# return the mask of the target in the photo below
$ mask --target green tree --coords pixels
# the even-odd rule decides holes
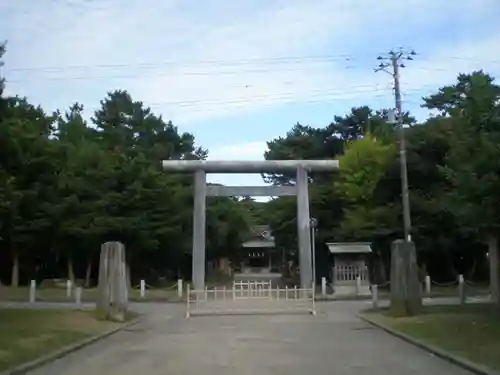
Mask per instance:
[[[340,232],[342,236],[351,239],[361,239],[370,240],[375,235],[390,233],[394,230],[394,207],[390,205],[380,205],[375,200],[375,193],[378,185],[396,156],[396,147],[392,144],[385,144],[367,133],[362,139],[358,139],[348,142],[343,156],[339,159],[340,165],[340,172],[335,181],[335,190],[345,203],[344,216],[341,225]]]
[[[67,260],[67,278],[74,281],[75,277],[74,264],[74,257],[87,263],[85,279],[86,286],[90,283],[90,278],[92,262],[95,257],[101,231],[95,224],[95,219],[105,214],[105,207],[101,198],[105,195],[106,187],[103,183],[111,171],[108,155],[97,144],[95,130],[89,127],[83,117],[83,107],[76,102],[65,114],[58,119],[56,135],[59,149],[59,161],[58,188],[55,193],[55,202],[51,208],[54,229],[53,234],[52,249]]]
[[[40,107],[35,107],[28,103],[26,99],[12,98],[7,104],[4,118],[0,121],[0,162],[3,185],[3,212],[1,234],[5,245],[9,250],[12,262],[11,285],[16,288],[19,283],[19,277],[21,256],[28,255],[31,251],[35,251],[47,240],[44,235],[50,227],[50,218],[48,212],[51,194],[56,182],[54,176],[57,171],[55,143],[50,137],[54,120],[54,116],[47,116]]]
[[[456,84],[441,88],[437,94],[424,99],[426,107],[441,110],[443,115],[453,118],[454,130],[450,138],[450,147],[442,170],[451,186],[448,194],[451,208],[461,224],[477,232],[488,246],[493,260],[498,256],[498,232],[500,228],[500,223],[497,213],[500,209],[499,198],[500,181],[498,177],[500,154],[498,147],[500,140],[500,86],[496,85],[493,78],[480,70],[467,75],[462,74],[458,76]],[[498,296],[498,280],[493,279],[492,287]],[[491,269],[497,276],[499,264],[494,264]]]

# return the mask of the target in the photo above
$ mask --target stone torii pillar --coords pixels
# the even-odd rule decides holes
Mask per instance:
[[[192,279],[194,290],[204,290],[206,261],[205,262],[206,250],[206,182],[206,173],[202,170],[197,170],[194,175],[194,200],[193,215],[192,268]]]
[[[206,196],[297,196],[297,224],[301,288],[310,289],[312,284],[310,222],[308,186],[308,171],[329,172],[338,169],[339,164],[337,160],[288,160],[256,161],[216,161],[194,160],[167,160],[162,162],[163,169],[170,172],[187,173],[194,173],[193,241],[192,256],[192,278],[194,290],[203,290],[205,286],[205,258],[206,226]],[[206,186],[206,173],[282,173],[285,172],[296,172],[296,186]]]
[[[307,172],[303,167],[298,167],[296,173],[297,203],[297,233],[299,254],[300,274],[300,282],[301,288],[311,288],[312,278],[311,243],[310,230],[310,214],[309,205],[308,182],[308,176]]]

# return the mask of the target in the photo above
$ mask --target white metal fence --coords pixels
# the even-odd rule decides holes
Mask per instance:
[[[369,282],[368,267],[365,265],[357,265],[342,264],[334,266],[334,281],[339,282],[356,282],[358,275],[361,281],[365,283]]]
[[[201,290],[190,289],[190,286],[187,287],[187,304],[186,317],[191,317],[192,315],[231,314],[263,314],[272,313],[276,314],[283,313],[309,313],[316,316],[314,293],[314,289],[287,288],[273,288],[270,281],[260,282],[251,281],[249,282],[234,282],[232,288],[216,288]]]
[[[272,284],[271,280],[267,281],[233,281],[232,291],[234,291],[233,299],[261,298],[265,298],[270,296],[272,288]]]

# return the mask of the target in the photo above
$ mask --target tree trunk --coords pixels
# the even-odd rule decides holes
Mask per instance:
[[[490,236],[488,239],[489,265],[490,267],[490,290],[492,299],[497,305],[500,309],[500,263],[498,245],[498,240],[497,236]]]
[[[72,284],[73,285],[74,285],[75,279],[73,263],[72,257],[69,253],[68,255],[67,260],[67,274],[68,280],[70,280]]]
[[[16,250],[12,250],[12,268],[11,283],[11,287],[16,288],[18,287],[19,283],[19,254]]]
[[[92,268],[92,258],[89,258],[87,262],[86,272],[85,277],[85,285],[84,283],[85,288],[89,288],[90,287]]]

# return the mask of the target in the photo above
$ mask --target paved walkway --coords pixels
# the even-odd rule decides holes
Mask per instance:
[[[279,375],[329,374],[342,375],[405,375],[409,374],[436,375],[471,375],[469,373],[404,342],[359,320],[355,315],[358,310],[367,307],[366,301],[343,302],[318,304],[318,315],[271,315],[194,317],[187,320],[183,318],[184,309],[182,305],[166,304],[147,304],[134,306],[148,315],[144,321],[95,344],[31,372],[30,375],[147,375]]]

